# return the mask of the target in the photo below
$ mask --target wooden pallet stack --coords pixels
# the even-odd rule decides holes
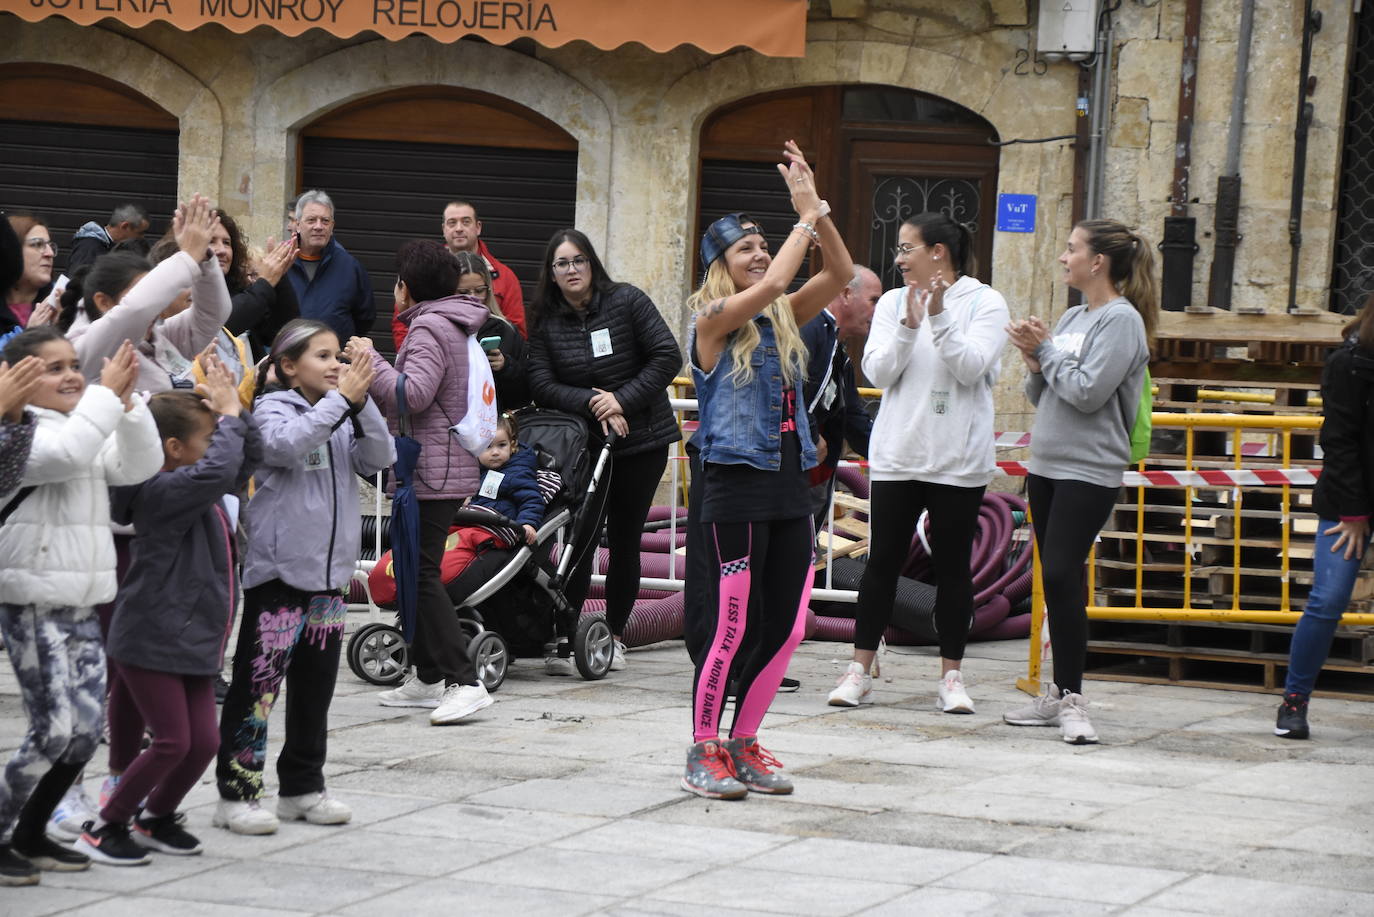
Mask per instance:
[[[1292,511],[1285,520],[1279,487],[1195,488],[1147,488],[1142,510],[1136,489],[1125,489],[1098,546],[1093,604],[1125,608],[1136,605],[1137,545],[1143,543],[1141,604],[1152,607],[1233,608],[1282,609],[1287,579],[1287,608],[1301,610],[1312,580],[1312,549],[1317,520],[1310,510],[1310,488],[1292,488]],[[1152,371],[1157,387],[1155,410],[1252,414],[1319,414],[1319,378],[1325,356],[1338,341],[1343,318],[1325,313],[1305,315],[1165,312]],[[1153,623],[1093,621],[1090,628],[1089,677],[1273,691],[1281,689],[1292,626],[1206,623]],[[1374,629],[1353,628],[1340,630],[1320,686],[1326,692],[1374,699]],[[1252,431],[1237,442],[1230,433],[1198,430],[1194,434],[1194,468],[1235,468],[1238,449],[1246,469],[1282,465],[1282,436]],[[1183,432],[1159,430],[1147,465],[1164,470],[1185,468]],[[1315,432],[1291,432],[1291,466],[1321,465]],[[1365,570],[1355,590],[1355,611],[1374,606],[1374,570]],[[1144,513],[1144,535],[1137,537],[1138,514]],[[1286,527],[1288,570],[1282,569]],[[1183,524],[1190,508],[1191,539]]]

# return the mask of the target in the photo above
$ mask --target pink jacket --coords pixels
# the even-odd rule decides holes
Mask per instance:
[[[92,323],[81,310],[67,335],[76,350],[85,377],[92,383],[99,379],[105,358],[113,356],[125,338],[133,342],[138,352],[139,373],[137,389],[154,393],[173,389],[173,378],[183,376],[190,381],[190,361],[214,339],[230,314],[232,305],[222,271],[214,257],[198,263],[189,255],[179,251],[142,277],[115,307]],[[157,318],[184,289],[192,290],[192,306],[163,322]]]
[[[407,402],[411,418],[411,435],[422,445],[417,467],[415,492],[418,500],[459,500],[473,495],[479,486],[480,468],[476,458],[460,445],[450,428],[466,414],[468,365],[467,337],[477,333],[490,314],[484,305],[470,296],[453,296],[417,304],[397,317],[410,328],[393,367],[374,351],[373,361],[376,372],[369,392],[387,416],[391,430],[397,430],[396,384],[398,373],[405,373]]]

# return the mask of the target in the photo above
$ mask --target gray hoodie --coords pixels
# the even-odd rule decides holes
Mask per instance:
[[[341,590],[349,583],[359,554],[362,534],[357,475],[372,475],[395,462],[394,442],[382,416],[371,398],[353,415],[346,400],[334,390],[312,405],[297,391],[276,391],[258,398],[254,413],[261,431],[263,458],[255,479],[257,488],[245,512],[248,541],[242,581],[246,589],[277,579],[298,590],[317,593]]]
[[[1149,353],[1143,320],[1127,298],[1119,297],[1092,311],[1085,304],[1068,309],[1055,328],[1052,337],[1035,352],[1042,372],[1029,374],[1025,392],[1037,409],[1031,439],[1029,472],[1046,478],[1081,481],[1106,487],[1120,487],[1130,458],[1130,432],[1138,410]]]

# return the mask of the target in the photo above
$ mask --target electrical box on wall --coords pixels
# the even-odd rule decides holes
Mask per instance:
[[[1039,7],[1037,42],[1037,53],[1046,60],[1085,60],[1094,52],[1099,0],[1041,0]]]

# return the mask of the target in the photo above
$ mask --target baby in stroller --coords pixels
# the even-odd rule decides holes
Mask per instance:
[[[493,691],[503,682],[510,659],[543,657],[547,671],[551,656],[566,670],[548,674],[579,674],[588,679],[603,678],[609,668],[613,641],[602,613],[579,614],[563,595],[563,583],[583,552],[595,549],[599,534],[595,527],[605,495],[599,485],[610,472],[610,439],[597,454],[589,451],[586,425],[582,418],[553,410],[528,408],[512,418],[505,438],[517,447],[507,464],[492,471],[485,456],[483,484],[496,489],[496,497],[475,496],[470,505],[458,510],[440,570],[462,625],[469,631],[469,652],[488,691]],[[359,628],[348,641],[348,667],[360,678],[379,687],[400,684],[411,661],[399,627],[377,620]],[[537,516],[522,516],[516,500],[501,506],[516,459],[523,459],[532,467],[542,503]],[[396,591],[389,550],[380,557],[366,580],[374,607],[395,608]],[[534,517],[534,540],[525,526]],[[483,513],[494,515],[490,525],[480,519]]]
[[[494,521],[491,525],[458,525],[450,528],[440,572],[446,584],[460,576],[480,553],[491,548],[515,548],[521,543],[534,544],[538,525],[543,521],[547,499],[552,495],[541,491],[541,481],[548,487],[547,476],[539,475],[537,451],[519,444],[517,422],[512,415],[504,413],[499,416],[496,435],[478,458],[483,470],[478,492],[465,503],[464,509],[497,513],[519,524],[519,529]],[[379,560],[367,578],[373,602],[384,607],[393,606],[396,600],[396,587],[390,551]]]

